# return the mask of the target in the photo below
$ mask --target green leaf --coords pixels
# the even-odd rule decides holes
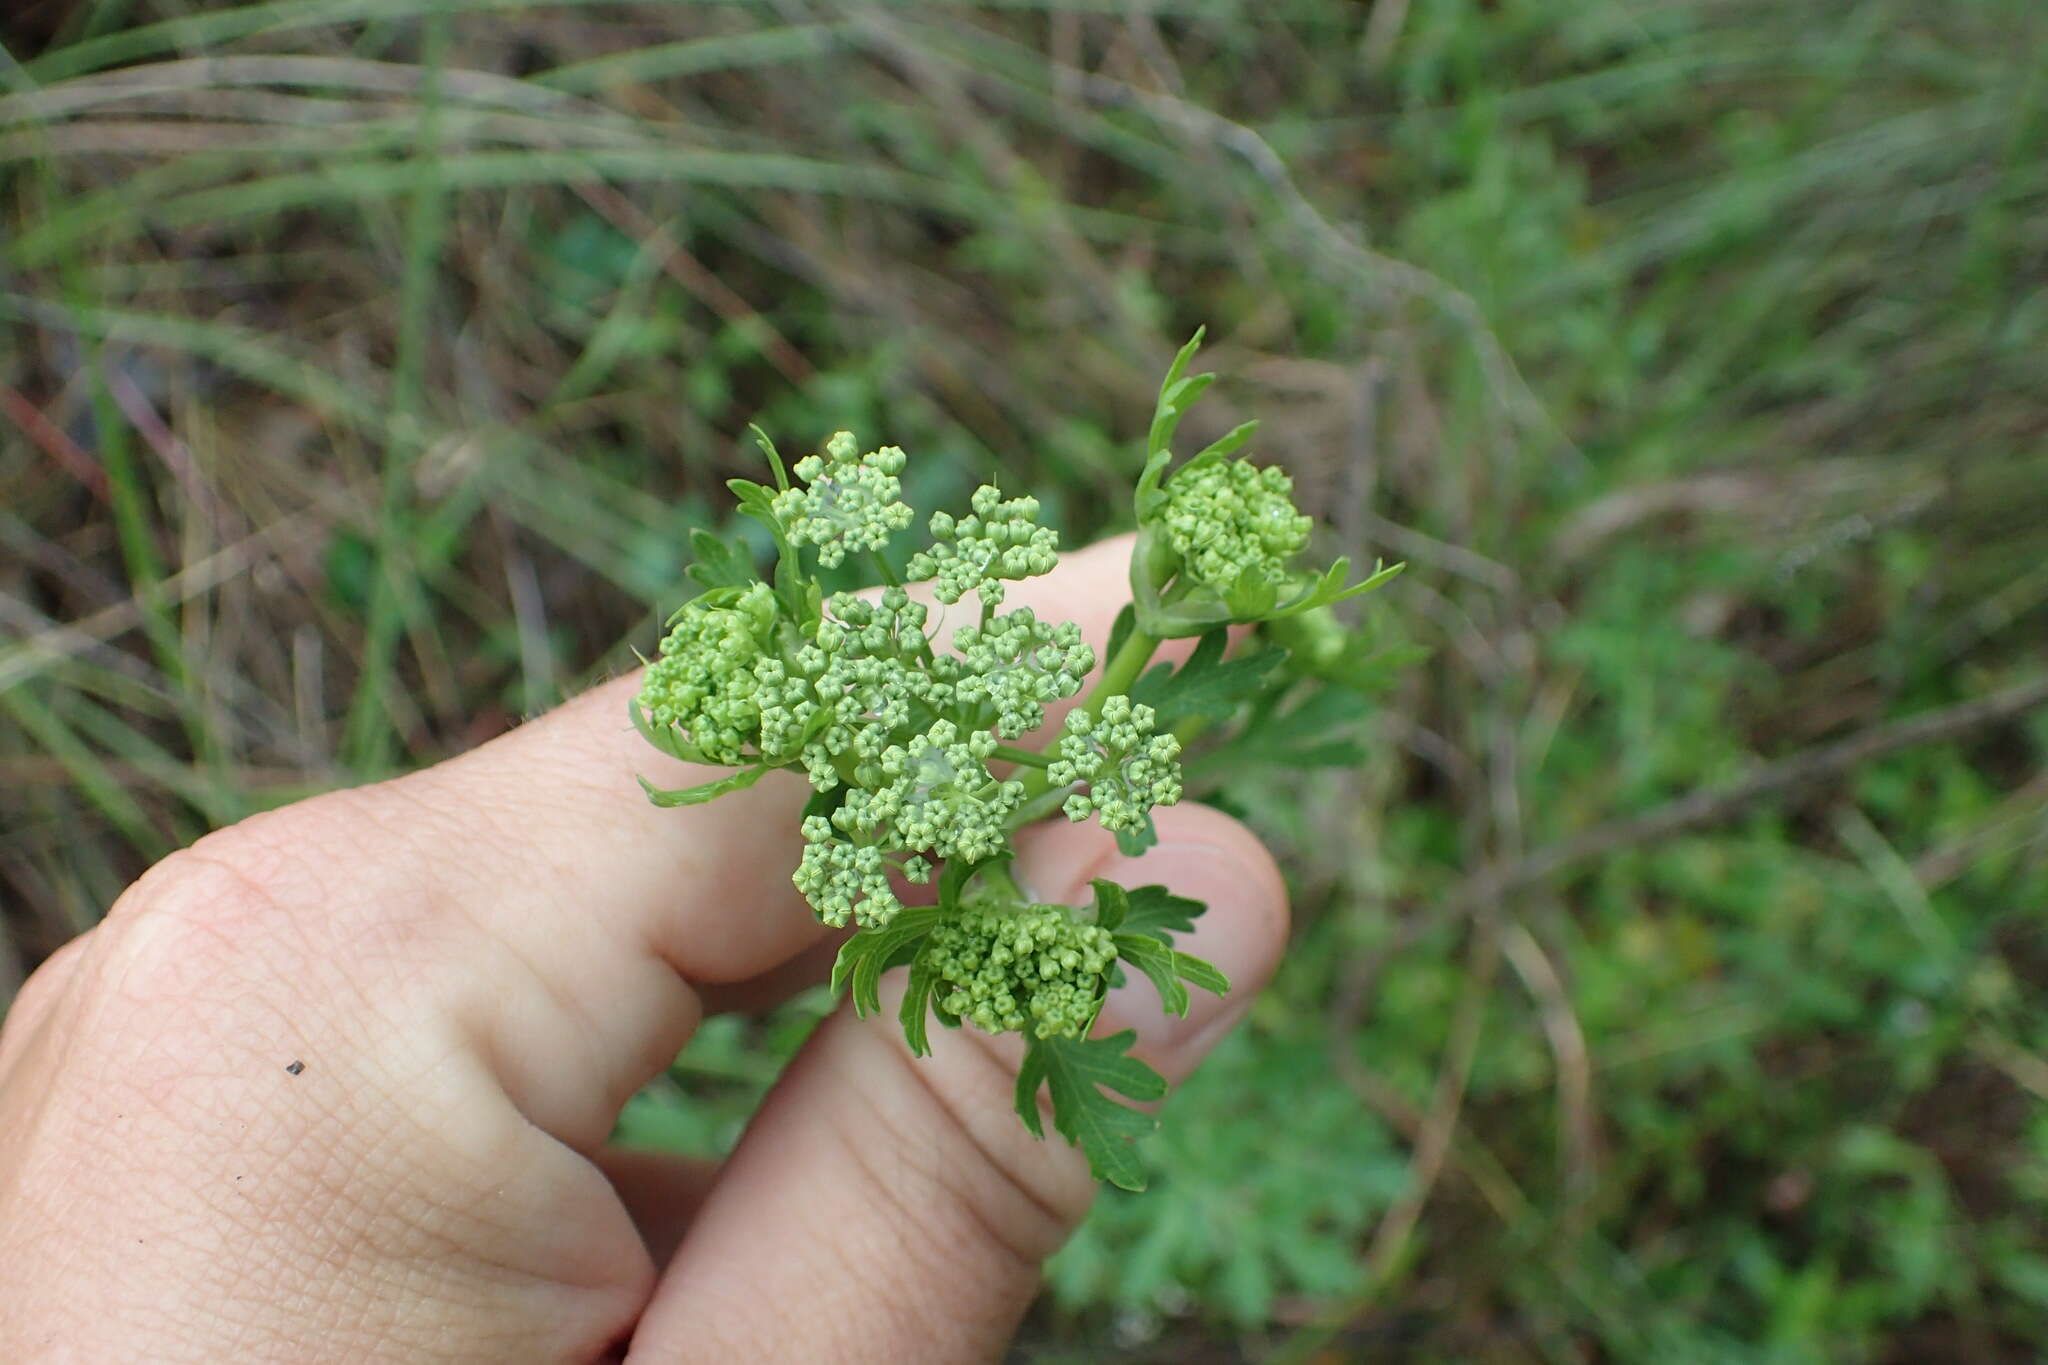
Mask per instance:
[[[739,512],[763,525],[771,535],[778,550],[772,585],[791,619],[800,623],[815,619],[815,608],[819,593],[815,580],[804,573],[797,549],[789,540],[773,506],[774,494],[767,487],[749,480],[736,478],[727,481],[727,485],[737,498]],[[778,459],[776,466],[777,478],[785,482]]]
[[[1187,720],[1197,718],[1214,722],[1229,720],[1243,703],[1267,691],[1272,675],[1287,659],[1287,651],[1276,648],[1260,650],[1225,659],[1229,632],[1219,627],[1203,635],[1193,653],[1178,667],[1160,663],[1138,679],[1129,692],[1133,702],[1151,706],[1157,713],[1157,729],[1172,730]]]
[[[1007,864],[1014,855],[1006,851],[975,862],[958,859],[947,860],[941,868],[938,884],[938,905],[949,911],[957,907],[968,884],[976,874],[996,864]]]
[[[930,1051],[927,1022],[931,997],[938,980],[937,973],[922,961],[913,960],[910,967],[908,988],[899,1010],[899,1017],[906,1041],[914,1056],[927,1056]]]
[[[887,925],[859,930],[840,947],[831,975],[831,986],[835,992],[847,987],[857,1014],[864,1016],[880,1010],[879,978],[886,969],[912,962],[926,938],[946,915],[938,906],[902,910]]]
[[[1228,977],[1210,962],[1176,950],[1173,954],[1175,973],[1183,980],[1213,994],[1220,996],[1228,994],[1231,988]]]
[[[693,561],[684,572],[703,589],[743,588],[757,581],[756,571],[750,555],[743,546],[726,540],[706,530],[696,528],[691,534]]]
[[[1260,423],[1253,419],[1239,425],[1192,457],[1184,468],[1228,457],[1244,446],[1256,432]]]
[[[1138,522],[1145,524],[1164,496],[1160,484],[1172,459],[1170,443],[1173,432],[1185,408],[1197,398],[1213,376],[1200,376],[1196,382],[1184,378],[1188,366],[1199,347],[1207,330],[1199,327],[1193,337],[1181,348],[1163,380],[1148,438],[1146,463],[1136,484],[1134,502]]]
[[[1046,1055],[1034,1039],[1019,1065],[1014,1092],[1014,1107],[1027,1128],[1036,1137],[1043,1138],[1044,1134],[1037,1099],[1038,1094],[1046,1079],[1048,1068]]]
[[[1429,646],[1418,644],[1398,644],[1385,647],[1346,663],[1341,674],[1330,679],[1332,684],[1362,695],[1369,695],[1384,689],[1404,671],[1430,658],[1433,652]]]
[[[1117,927],[1124,931],[1148,935],[1170,944],[1172,934],[1193,932],[1193,920],[1206,911],[1204,902],[1172,894],[1165,886],[1149,885],[1125,890],[1126,910]]]
[[[1232,619],[1238,621],[1262,621],[1272,617],[1279,603],[1283,581],[1276,581],[1255,565],[1243,568],[1222,596]]]
[[[762,428],[756,424],[749,424],[749,430],[753,433],[758,447],[762,450],[769,462],[773,473],[777,489],[786,491],[790,486],[783,461],[770,438]]]
[[[727,479],[727,487],[736,496],[739,512],[764,522],[779,533],[781,525],[772,512],[773,493],[765,486],[754,481],[742,478]]]
[[[1161,467],[1171,459],[1170,443],[1180,421],[1187,411],[1214,381],[1215,375],[1206,373],[1183,379],[1169,385],[1163,390],[1148,437],[1148,451],[1153,459],[1162,461]]]
[[[1356,767],[1368,757],[1360,736],[1360,723],[1376,710],[1374,701],[1365,693],[1335,683],[1309,685],[1305,696],[1287,706],[1255,709],[1246,725],[1225,743],[1202,752],[1193,766],[1206,775],[1260,767],[1279,767],[1292,769]]]
[[[1097,925],[1106,930],[1114,931],[1123,925],[1129,910],[1129,897],[1126,889],[1119,884],[1105,879],[1094,879],[1091,884],[1095,894],[1094,908]]]
[[[1145,974],[1154,984],[1165,1012],[1175,1017],[1185,1016],[1189,1007],[1189,994],[1179,980],[1175,968],[1175,951],[1160,939],[1147,934],[1126,932],[1113,935],[1114,941],[1120,959]]]
[[[1128,1191],[1144,1190],[1146,1177],[1133,1144],[1156,1129],[1155,1119],[1104,1093],[1108,1091],[1143,1103],[1163,1098],[1167,1088],[1164,1079],[1150,1067],[1127,1054],[1137,1035],[1133,1029],[1104,1039],[1033,1038],[1019,1072],[1015,1098],[1018,1112],[1034,1135],[1043,1136],[1036,1100],[1041,1084],[1051,1092],[1054,1128],[1087,1156],[1093,1176]]]
[[[1190,362],[1204,339],[1206,331],[1206,324],[1198,327],[1190,339],[1179,351],[1162,380],[1162,391],[1170,389],[1182,379]]]
[[[1281,619],[1314,609],[1350,599],[1379,588],[1400,574],[1406,568],[1405,563],[1390,565],[1377,564],[1373,574],[1356,584],[1344,586],[1350,568],[1348,559],[1340,558],[1313,584],[1296,597],[1266,614],[1268,619]]]
[[[1120,959],[1143,973],[1153,982],[1165,1011],[1176,1017],[1186,1016],[1190,1000],[1183,980],[1219,996],[1229,993],[1228,977],[1206,961],[1172,949],[1163,939],[1144,933],[1124,932],[1113,935]]]
[[[723,778],[703,784],[686,788],[666,790],[656,788],[643,777],[637,779],[653,805],[665,808],[698,805],[728,794],[749,788],[760,780],[771,768],[763,765],[736,770]]]
[[[813,792],[803,808],[798,822],[814,817],[830,818],[844,803],[851,789],[842,783],[826,790]]]
[[[629,716],[637,732],[648,742],[663,753],[687,762],[700,762],[701,757],[694,748],[687,744],[671,726],[658,726],[653,723],[636,697],[628,701]]]

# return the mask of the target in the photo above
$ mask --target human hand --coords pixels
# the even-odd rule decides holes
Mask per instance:
[[[1072,1231],[1095,1192],[1083,1158],[1062,1142],[1033,1140],[1010,1109],[1017,1038],[938,1031],[929,1059],[911,1058],[890,1011],[861,1022],[843,1006],[811,1037],[722,1167],[613,1150],[606,1141],[625,1099],[669,1062],[707,1011],[757,1007],[825,976],[833,943],[791,887],[802,780],[760,786],[685,814],[649,807],[630,774],[681,787],[706,775],[655,756],[621,719],[634,682],[622,678],[472,753],[402,779],[312,799],[213,834],[147,872],[96,928],[55,955],[26,985],[0,1035],[0,1358],[29,1362],[545,1360],[951,1362],[995,1357],[1035,1291],[1039,1264]],[[1270,974],[1285,937],[1285,897],[1270,859],[1245,829],[1212,810],[1186,806],[1157,812],[1160,843],[1131,869],[1095,825],[1044,825],[1021,837],[1018,871],[1046,899],[1084,901],[1090,877],[1159,883],[1210,904],[1189,946],[1240,987],[1170,1021],[1142,980],[1110,997],[1103,1031],[1137,1027],[1140,1055],[1177,1081],[1211,1048]],[[1045,616],[1078,620],[1099,649],[1123,600],[1128,541],[1078,553],[1014,593]]]

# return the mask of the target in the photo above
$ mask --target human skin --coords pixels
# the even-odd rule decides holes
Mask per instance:
[[[622,1104],[672,1059],[707,1012],[760,1006],[825,976],[834,945],[789,884],[805,784],[778,780],[684,812],[652,808],[631,775],[678,788],[711,775],[656,754],[624,722],[633,679],[617,679],[466,755],[394,781],[317,797],[216,832],[146,872],[95,929],[58,952],[26,985],[0,1031],[0,1358],[12,1362],[316,1361],[965,1362],[997,1357],[1036,1290],[1040,1265],[1083,1216],[1096,1188],[1076,1150],[1029,1136],[1010,1107],[1018,1039],[933,1029],[931,1057],[910,1057],[891,1008],[863,1022],[841,1005],[781,1077],[732,1156],[719,1166],[617,1151],[606,1144]],[[1042,898],[1084,903],[1090,877],[1164,885],[1210,904],[1187,948],[1219,965],[1237,988],[1168,1020],[1143,981],[1111,995],[1104,1028],[1137,1027],[1140,1055],[1177,1081],[1218,1041],[1270,974],[1287,934],[1284,892],[1271,859],[1244,828],[1192,804],[1157,812],[1160,845],[1131,861],[1095,825],[1046,824],[1020,838],[1019,878]],[[1070,554],[1055,574],[1014,587],[1016,602],[1081,623],[1099,651],[1124,595],[1128,540]]]

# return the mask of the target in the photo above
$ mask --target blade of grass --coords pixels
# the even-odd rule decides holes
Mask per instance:
[[[425,22],[421,59],[425,74],[413,161],[419,174],[406,218],[397,348],[389,402],[391,440],[385,444],[376,562],[356,690],[344,723],[342,761],[359,773],[377,774],[389,764],[394,742],[386,696],[391,683],[402,608],[419,605],[415,594],[401,585],[400,576],[412,529],[410,477],[426,425],[425,376],[429,326],[436,276],[448,220],[447,190],[441,178],[441,76],[449,45],[449,18],[438,12]]]
[[[427,165],[418,160],[333,160],[320,167],[152,200],[127,182],[121,188],[77,197],[9,244],[4,257],[18,270],[42,269],[90,234],[105,246],[144,231],[202,224],[217,228],[235,220],[339,204],[416,195],[426,185],[442,192],[612,180],[685,184],[851,197],[948,214],[973,222],[1004,224],[1014,219],[1014,199],[989,186],[870,164],[855,165],[790,154],[689,147],[653,146],[468,152]],[[1091,240],[1122,241],[1136,226],[1165,243],[1207,242],[1210,230],[1146,220],[1121,211],[1075,206],[1065,211],[1073,226]]]
[[[71,773],[81,794],[134,848],[153,861],[167,854],[175,846],[101,759],[31,688],[17,687],[0,692],[0,704],[39,747],[57,759]]]
[[[199,50],[252,37],[270,37],[297,30],[365,24],[432,15],[505,13],[538,8],[531,0],[274,0],[268,3],[190,14],[56,48],[27,65],[34,78],[44,84],[86,72],[134,62],[166,52]],[[979,9],[1030,13],[1059,11],[1116,16],[1128,12],[1128,0],[945,0],[945,6],[967,12]],[[1203,14],[1207,0],[1151,0],[1149,9],[1160,16]],[[551,0],[548,8],[559,10],[602,7],[612,0]],[[672,4],[706,7],[731,5],[733,0],[666,0]],[[1305,7],[1323,0],[1304,0]]]
[[[833,55],[848,46],[843,36],[855,27],[850,20],[767,29],[757,32],[692,39],[650,46],[563,65],[530,77],[530,84],[544,89],[593,93],[621,85],[771,65]]]

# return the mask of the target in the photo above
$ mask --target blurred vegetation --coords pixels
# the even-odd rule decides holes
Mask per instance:
[[[1189,425],[1196,441],[1254,414],[1341,550],[1411,561],[1376,618],[1432,652],[1388,693],[1356,770],[1232,795],[1277,847],[1298,888],[1298,948],[1244,1030],[1176,1097],[1148,1195],[1105,1195],[1018,1344],[1019,1361],[2027,1361],[2048,1347],[2048,689],[2048,9],[2034,0],[1374,0],[1070,0],[528,4],[520,0],[29,0],[0,20],[0,995],[163,852],[253,810],[469,747],[629,660],[675,595],[691,527],[723,524],[749,420],[796,446],[845,424],[912,449],[921,497],[965,489],[991,469],[1039,493],[1079,539],[1112,525],[1164,362],[1199,322],[1226,381]],[[715,1150],[821,1006],[812,995],[767,1023],[720,1019],[626,1122],[628,1137]]]

